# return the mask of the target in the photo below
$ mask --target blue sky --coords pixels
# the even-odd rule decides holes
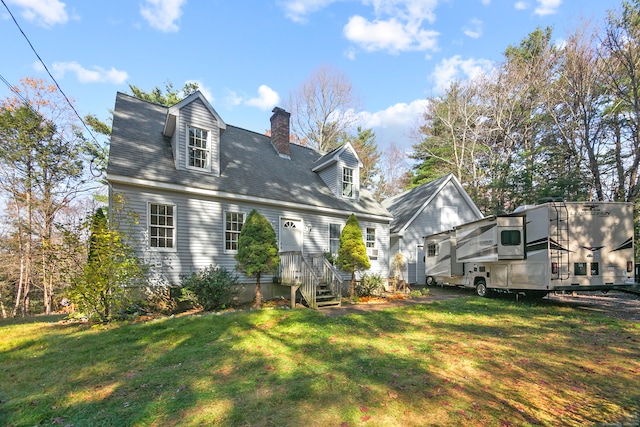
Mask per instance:
[[[426,98],[436,95],[453,79],[464,79],[499,62],[508,44],[517,44],[537,27],[552,26],[556,43],[561,43],[566,34],[580,25],[583,18],[602,24],[608,10],[620,8],[621,0],[109,0],[2,0],[0,7],[0,37],[3,53],[0,63],[0,75],[12,85],[25,76],[49,78],[8,12],[7,6],[67,96],[73,99],[80,114],[94,114],[103,119],[108,118],[118,91],[127,92],[129,82],[147,91],[170,80],[178,88],[188,81],[197,81],[210,102],[226,123],[258,132],[268,130],[271,108],[282,105],[289,95],[322,64],[337,68],[349,77],[362,104],[361,125],[374,129],[381,150],[392,142],[407,150],[414,142],[410,134],[424,108]],[[2,84],[0,98],[9,96],[10,90]]]

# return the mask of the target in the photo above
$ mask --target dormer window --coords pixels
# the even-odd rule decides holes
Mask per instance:
[[[194,127],[188,127],[188,140],[187,149],[188,167],[200,169],[209,169],[210,150],[209,137],[209,131]]]
[[[354,169],[344,167],[342,175],[342,193],[343,197],[349,197],[349,198],[353,197],[353,181]]]

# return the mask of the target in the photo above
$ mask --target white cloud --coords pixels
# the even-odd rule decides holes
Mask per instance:
[[[369,21],[359,15],[351,17],[344,29],[345,38],[357,44],[367,51],[372,51],[385,50],[391,53],[397,53],[401,51],[416,50],[420,51],[429,49],[435,50],[437,46],[437,37],[439,33],[433,30],[426,30],[415,24],[402,22],[394,18],[387,20],[379,20]]]
[[[355,48],[351,47],[350,47],[344,51],[344,54],[347,59],[351,60],[355,60],[356,58],[356,52]]]
[[[490,4],[491,2],[491,0],[480,0],[483,5],[486,6]]]
[[[182,12],[181,8],[186,2],[186,0],[145,0],[145,4],[140,5],[140,12],[144,19],[148,22],[150,26],[164,32],[176,32],[179,28],[176,22],[180,19]]]
[[[279,103],[280,97],[276,91],[265,85],[260,85],[258,89],[258,97],[251,98],[245,102],[246,105],[253,106],[257,107],[263,110],[270,110]]]
[[[225,98],[225,101],[228,105],[235,106],[242,104],[243,100],[243,98],[235,92],[230,90],[227,90],[227,94]]]
[[[471,38],[478,39],[482,34],[482,26],[483,22],[476,18],[472,18],[468,25],[463,28],[464,34]]]
[[[266,85],[260,85],[258,89],[258,97],[249,98],[241,95],[233,91],[228,90],[225,99],[226,103],[232,106],[237,106],[242,104],[250,106],[256,107],[262,110],[270,110],[280,102],[280,97],[278,93]]]
[[[471,58],[465,60],[461,59],[460,55],[456,55],[448,59],[443,59],[440,63],[436,65],[434,71],[431,76],[434,82],[434,90],[437,92],[443,92],[453,81],[460,80],[472,79],[484,74],[489,73],[493,67],[493,63],[489,60],[483,59],[475,59]]]
[[[413,51],[436,50],[439,32],[424,27],[424,23],[434,23],[436,18],[434,11],[439,0],[361,0],[362,4],[373,7],[374,19],[368,19],[360,15],[351,16],[343,31],[345,37],[367,51],[385,50],[394,54],[403,51]]]
[[[64,24],[68,22],[69,17],[65,9],[66,4],[56,0],[8,0],[9,4],[15,5],[22,9],[21,14],[24,18],[41,26],[48,28],[56,24]]]
[[[346,38],[367,51],[385,50],[391,53],[410,50],[436,50],[438,32],[424,27],[423,23],[434,23],[436,18],[434,11],[440,0],[358,0],[363,6],[372,8],[372,18],[367,18],[361,15],[352,15],[342,30]],[[280,0],[279,4],[285,12],[286,17],[295,22],[305,22],[311,14],[329,6],[339,0]],[[355,52],[351,50],[346,52],[346,56],[352,60],[355,56]]]
[[[525,1],[519,1],[515,3],[514,6],[516,10],[525,10],[529,8],[529,4]]]
[[[194,83],[198,85],[198,89],[211,104],[215,101],[213,96],[209,88],[205,87],[205,85],[199,80],[187,80],[186,79],[185,84]]]
[[[295,22],[302,23],[306,22],[309,15],[328,6],[337,0],[285,0],[278,2],[285,12],[285,16]]]
[[[534,13],[538,15],[543,16],[552,14],[556,13],[562,2],[562,0],[537,0],[539,6],[535,8]]]
[[[376,141],[380,150],[383,151],[391,144],[409,148],[414,137],[415,129],[420,123],[428,105],[429,101],[425,99],[418,99],[408,103],[398,103],[390,106],[386,109],[374,112],[361,112],[358,116],[358,123],[365,128],[370,128],[374,130],[376,137]]]
[[[63,78],[68,71],[74,73],[80,83],[102,83],[123,84],[128,78],[128,74],[124,71],[118,70],[112,67],[108,70],[101,67],[95,66],[91,69],[85,68],[77,62],[73,61],[69,62],[54,62],[52,65],[52,73],[58,78]],[[34,64],[34,68],[38,70],[42,70],[42,66],[39,62]]]
[[[359,120],[365,128],[409,127],[415,124],[416,120],[425,112],[428,102],[426,99],[412,101],[410,104],[404,103],[398,103],[391,106],[386,109],[373,113],[365,112],[359,113]]]

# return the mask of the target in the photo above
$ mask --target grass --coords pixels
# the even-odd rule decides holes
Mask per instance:
[[[59,323],[48,317],[31,322],[0,321],[0,425],[7,426],[240,426],[409,426],[440,425],[490,426],[565,425],[637,425],[640,419],[640,325],[570,308],[471,298],[460,299],[332,318],[311,310],[267,310],[221,315],[207,315],[159,319],[150,322],[95,326]]]

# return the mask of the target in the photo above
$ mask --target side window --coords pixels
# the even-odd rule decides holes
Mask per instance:
[[[149,209],[148,224],[149,247],[163,249],[173,249],[175,244],[175,206],[173,205],[150,203],[148,209]]]
[[[340,244],[341,224],[329,224],[329,250],[331,254],[336,255],[338,251]]]
[[[501,244],[504,246],[519,246],[521,243],[521,232],[518,230],[502,230],[501,233]]]
[[[238,251],[238,241],[244,220],[244,213],[232,212],[225,212],[225,228],[224,235],[225,247],[225,251],[234,252]]]
[[[371,228],[367,227],[366,230],[366,247],[369,248],[374,248],[375,246],[375,228]]]

